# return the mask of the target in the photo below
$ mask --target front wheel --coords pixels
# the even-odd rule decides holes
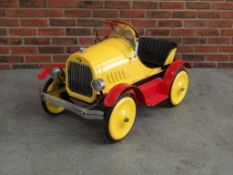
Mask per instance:
[[[49,79],[46,83],[43,89],[43,92],[56,97],[62,98],[62,96],[65,92],[65,88],[58,79]],[[62,107],[61,106],[57,106],[47,101],[44,101],[42,98],[41,103],[43,108],[48,114],[55,115],[61,114],[65,109]]]
[[[189,77],[187,71],[183,69],[182,69],[178,71],[174,79],[173,80],[170,91],[169,98],[168,100],[171,106],[176,106],[180,104],[184,99],[188,89],[189,83]]]
[[[131,95],[126,94],[121,96],[114,106],[109,109],[105,116],[105,131],[107,139],[111,142],[116,142],[121,140],[126,137],[132,128],[133,125],[136,117],[136,104]]]

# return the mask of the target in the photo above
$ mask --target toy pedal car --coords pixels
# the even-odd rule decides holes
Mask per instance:
[[[50,114],[55,115],[62,113],[66,109],[72,111],[85,118],[104,117],[106,135],[109,141],[114,142],[119,141],[126,137],[130,131],[134,123],[136,115],[136,103],[144,104],[148,106],[154,106],[163,101],[167,100],[173,106],[180,104],[183,100],[188,89],[189,79],[187,72],[184,68],[190,66],[181,60],[174,61],[177,48],[177,44],[171,41],[140,37],[136,28],[130,24],[126,22],[118,20],[113,20],[105,23],[110,26],[112,32],[106,39],[96,44],[85,49],[81,47],[80,51],[71,55],[66,62],[66,64],[52,65],[46,68],[38,74],[38,79],[43,79],[50,74],[50,78],[45,85],[41,93],[42,101],[42,105],[45,111]]]

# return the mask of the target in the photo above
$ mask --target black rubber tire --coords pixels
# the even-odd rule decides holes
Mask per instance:
[[[176,77],[179,73],[179,72],[184,71],[188,74],[188,72],[184,69],[186,68],[181,67],[183,68],[181,68],[177,71],[175,76],[172,81],[172,83],[170,87],[169,94],[169,98],[168,96],[167,102],[170,107],[175,107],[179,105],[184,101],[182,100],[179,104],[175,105],[173,104],[171,100],[171,89],[174,81]]]
[[[106,138],[108,142],[109,143],[111,144],[116,143],[121,141],[129,135],[129,134],[132,130],[133,126],[132,127],[128,133],[124,138],[117,140],[116,141],[113,137],[112,139],[110,132],[109,131],[108,125],[109,127],[109,122],[111,115],[112,112],[117,103],[122,99],[126,97],[129,97],[133,99],[135,103],[136,106],[136,103],[134,97],[132,95],[125,93],[121,95],[120,96],[114,105],[106,110],[104,117],[104,129]],[[134,122],[135,124],[136,119],[136,117]]]
[[[50,114],[51,115],[56,116],[61,114],[66,110],[61,111],[63,112],[58,113],[54,113],[48,110],[47,106],[45,101],[41,99],[41,103],[42,107],[46,113]],[[56,80],[50,78],[46,83],[43,88],[42,92],[43,92],[47,93],[48,87],[49,87],[51,83],[54,83],[52,82]]]

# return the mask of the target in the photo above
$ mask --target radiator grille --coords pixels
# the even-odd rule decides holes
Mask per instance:
[[[92,95],[92,93],[91,82],[93,78],[92,79],[92,74],[90,69],[88,66],[78,63],[71,62],[69,65],[68,75],[68,81],[69,89],[72,91],[82,95],[85,96],[91,97]]]

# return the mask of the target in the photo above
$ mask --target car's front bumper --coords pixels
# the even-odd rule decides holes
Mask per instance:
[[[55,105],[64,107],[65,109],[73,112],[86,119],[99,119],[104,116],[104,112],[99,110],[89,109],[70,102],[54,96],[50,95],[47,93],[41,92],[41,96],[42,100],[47,101]]]

